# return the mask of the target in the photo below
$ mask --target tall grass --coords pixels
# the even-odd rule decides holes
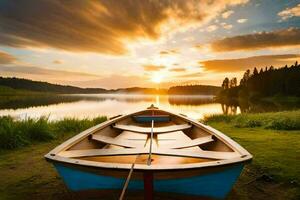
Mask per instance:
[[[204,122],[224,122],[233,124],[234,126],[238,128],[250,127],[262,127],[266,129],[279,130],[300,130],[300,109],[295,111],[273,112],[266,113],[250,114],[250,113],[235,115],[218,115],[206,116],[204,120]]]
[[[78,133],[86,129],[95,125],[103,122],[108,119],[105,117],[97,117],[93,119],[84,119],[66,118],[62,120],[58,121],[49,121],[47,117],[42,117],[38,119],[32,119],[16,120],[9,116],[0,117],[0,149],[12,149],[28,145],[36,141],[41,142],[52,140],[65,135],[66,134],[71,134]]]

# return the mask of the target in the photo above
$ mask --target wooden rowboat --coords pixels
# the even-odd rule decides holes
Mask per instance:
[[[80,133],[57,147],[44,157],[53,164],[69,189],[79,193],[92,193],[96,191],[113,191],[123,197],[126,190],[133,191],[144,190],[145,198],[151,199],[153,193],[172,193],[218,199],[225,198],[239,176],[246,162],[252,159],[252,155],[242,147],[224,134],[210,127],[188,118],[184,115],[171,113],[152,106],[147,109],[127,115],[116,117]]]

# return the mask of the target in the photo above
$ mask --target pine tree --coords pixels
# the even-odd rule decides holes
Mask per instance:
[[[254,76],[258,75],[258,71],[256,67],[255,67],[253,71],[253,74]]]

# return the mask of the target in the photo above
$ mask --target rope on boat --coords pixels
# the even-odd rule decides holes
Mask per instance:
[[[151,128],[150,143],[149,155],[148,158],[147,165],[151,165],[151,161],[152,151],[152,147],[153,135],[154,121],[153,119],[151,122]]]
[[[128,186],[129,182],[133,172],[135,164],[137,160],[140,155],[141,154],[137,155],[135,160],[133,164],[132,162],[131,168],[126,180],[122,190],[121,194],[119,198],[119,200],[123,200],[123,199],[125,195],[126,190]]]

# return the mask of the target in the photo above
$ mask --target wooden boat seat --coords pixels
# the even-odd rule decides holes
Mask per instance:
[[[170,120],[170,116],[168,115],[136,115],[138,116],[133,116],[133,118],[136,122],[143,123],[149,123],[153,120],[155,122],[169,122]]]
[[[171,132],[180,131],[188,129],[192,127],[192,125],[188,124],[183,124],[181,125],[174,125],[163,127],[154,127],[153,129],[153,133],[167,133]],[[151,131],[151,127],[142,127],[131,125],[125,125],[117,124],[113,126],[114,128],[119,129],[124,131],[128,131],[140,133],[150,133]]]
[[[240,154],[236,152],[224,152],[212,151],[194,150],[164,149],[153,149],[153,154],[163,155],[176,156],[188,157],[201,158],[206,158],[218,160],[231,159],[240,156]],[[72,150],[60,152],[59,155],[60,156],[72,158],[76,158],[92,156],[111,156],[130,155],[143,154],[147,154],[149,153],[149,149],[145,148],[135,149],[128,149],[124,148],[126,149],[98,149],[76,150]]]
[[[203,137],[202,137],[192,140],[188,142],[184,142],[172,144],[168,145],[168,148],[175,149],[187,148],[192,147],[198,146],[202,144],[206,144],[207,143],[212,142],[214,141],[211,135]]]
[[[143,147],[143,144],[138,144],[134,142],[127,140],[115,138],[110,137],[101,135],[92,135],[92,139],[103,143],[110,144],[123,147],[135,148],[139,148]]]

